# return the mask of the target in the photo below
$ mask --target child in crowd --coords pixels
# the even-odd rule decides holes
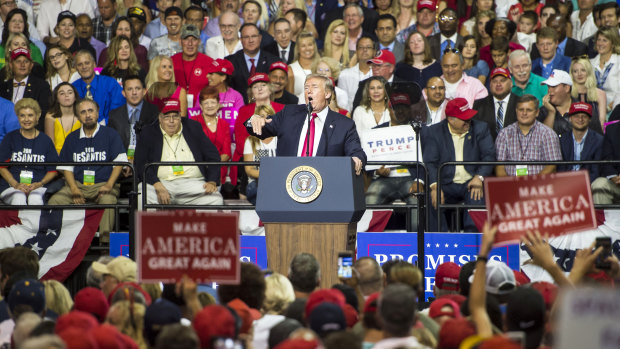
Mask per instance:
[[[532,45],[536,40],[536,36],[535,31],[538,26],[538,15],[533,11],[526,11],[520,16],[518,25],[517,38],[520,44],[525,47],[528,53],[530,53]]]
[[[249,136],[246,140],[244,147],[244,157],[243,161],[259,161],[264,157],[276,157],[277,137],[270,137],[263,140],[253,136]],[[248,184],[246,190],[247,199],[254,205],[256,204],[257,190],[259,171],[259,166],[245,166],[245,170],[248,176]],[[265,118],[275,114],[275,112],[271,106],[265,105],[256,106],[255,114]]]

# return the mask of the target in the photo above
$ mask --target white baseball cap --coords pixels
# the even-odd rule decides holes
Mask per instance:
[[[548,79],[542,82],[541,84],[546,84],[546,85],[554,87],[559,85],[560,84],[565,84],[571,86],[573,85],[572,79],[568,73],[562,70],[556,69],[554,69]]]

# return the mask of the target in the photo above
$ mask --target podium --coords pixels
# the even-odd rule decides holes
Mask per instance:
[[[364,185],[362,177],[355,174],[354,163],[350,157],[270,157],[261,159],[261,163],[256,210],[265,227],[266,241],[269,268],[286,276],[292,259],[298,253],[305,252],[313,254],[318,260],[321,270],[321,288],[327,288],[338,282],[337,271],[337,261],[338,253],[344,251],[355,251],[356,235],[356,224],[365,211]]]

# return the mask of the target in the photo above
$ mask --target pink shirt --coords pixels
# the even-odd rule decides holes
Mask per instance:
[[[456,90],[456,94],[452,96],[445,95],[447,100],[453,99],[458,97],[465,98],[471,108],[475,100],[484,98],[488,96],[488,91],[482,83],[476,78],[468,76],[463,72],[463,78],[458,84]],[[442,79],[445,79],[443,75],[442,74]]]

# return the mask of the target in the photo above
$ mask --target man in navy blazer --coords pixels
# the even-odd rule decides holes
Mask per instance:
[[[546,27],[539,30],[537,34],[536,43],[540,56],[532,61],[532,72],[546,79],[550,76],[554,69],[557,69],[569,72],[571,62],[571,58],[565,56],[557,53],[557,48],[559,43],[558,38],[558,33],[552,27]]]
[[[462,166],[445,166],[440,175],[437,170],[442,163],[454,161],[495,161],[495,146],[486,122],[472,120],[477,111],[471,109],[464,98],[456,98],[448,102],[445,112],[447,118],[439,123],[430,126],[425,134],[422,145],[424,162],[428,170],[431,201],[430,210],[430,231],[438,231],[437,222],[437,180],[441,179],[441,191],[440,195],[442,203],[457,203],[463,201],[467,204],[484,204],[483,182],[485,177],[491,175],[493,166],[466,165]],[[464,231],[476,231],[476,227],[468,213],[464,213]],[[442,217],[441,231],[447,231],[446,217]]]
[[[310,134],[314,130],[314,137],[310,136],[308,141],[306,137],[308,128],[307,105],[287,105],[279,112],[267,119],[255,114],[245,123],[248,133],[262,139],[274,136],[278,137],[276,156],[351,156],[355,164],[356,173],[360,174],[366,160],[366,156],[361,146],[354,122],[350,119],[329,109],[328,104],[333,95],[334,88],[330,79],[316,74],[311,74],[305,79],[305,94],[306,102],[312,105],[313,112],[310,124]],[[311,145],[306,149],[306,144]]]
[[[593,200],[595,204],[616,204],[620,203],[620,164],[610,164],[601,166],[601,177],[597,178],[592,184],[592,188]],[[602,155],[602,160],[620,160],[620,123],[615,123],[607,126],[604,137]]]
[[[569,121],[573,130],[560,135],[560,144],[563,160],[568,161],[588,161],[601,160],[602,156],[602,152],[603,136],[589,128],[590,119],[592,118],[592,105],[582,102],[576,102],[571,105],[569,112]],[[558,172],[563,171],[575,171],[584,169],[589,171],[590,179],[591,183],[600,175],[600,165],[595,164],[593,165],[561,165],[557,167]]]

